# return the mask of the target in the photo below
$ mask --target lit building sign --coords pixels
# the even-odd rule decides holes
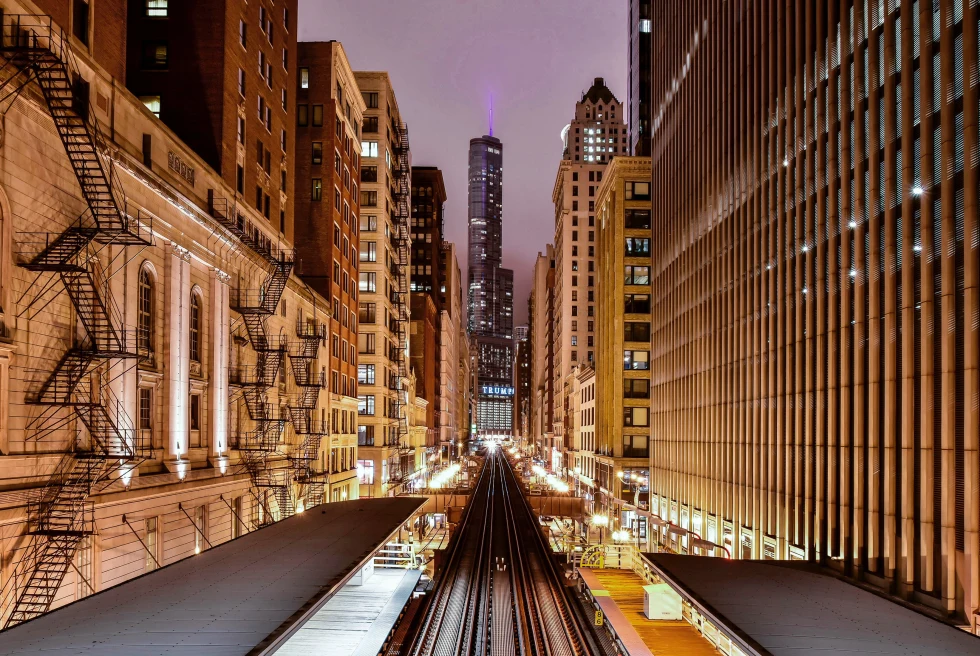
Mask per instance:
[[[514,387],[502,386],[484,385],[482,388],[482,394],[488,395],[509,396],[514,396]]]

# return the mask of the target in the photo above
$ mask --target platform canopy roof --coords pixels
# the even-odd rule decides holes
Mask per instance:
[[[809,564],[790,561],[754,561],[665,554],[647,554],[658,574],[706,617],[737,642],[746,653],[783,656],[809,654],[942,655],[980,655],[980,638],[918,612]]]
[[[7,655],[34,654],[90,654],[117,656],[240,656],[251,653],[262,653],[295,631],[383,546],[424,503],[423,497],[399,497],[324,504],[63,607],[0,633],[0,653]]]

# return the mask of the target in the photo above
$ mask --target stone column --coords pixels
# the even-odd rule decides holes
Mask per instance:
[[[229,274],[217,269],[212,269],[211,274],[210,313],[211,335],[210,389],[211,393],[210,418],[212,455],[218,460],[218,466],[224,470],[228,445],[228,408],[229,376],[228,367],[230,354],[229,349]]]
[[[173,243],[166,261],[165,280],[165,302],[164,306],[165,326],[164,332],[165,394],[168,418],[166,454],[169,469],[183,476],[187,464],[181,462],[181,456],[188,451],[189,333],[190,256],[188,250]]]

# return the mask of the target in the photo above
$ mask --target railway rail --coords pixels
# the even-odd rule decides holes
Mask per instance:
[[[466,513],[450,547],[449,556],[408,654],[416,656],[584,656],[591,653],[586,644],[586,636],[569,606],[561,583],[530,507],[510,466],[503,454],[497,451],[488,454]]]

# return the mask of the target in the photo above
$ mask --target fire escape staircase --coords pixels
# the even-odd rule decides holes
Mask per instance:
[[[301,441],[289,457],[293,472],[294,481],[305,488],[306,507],[311,507],[324,502],[325,472],[316,469],[322,437],[329,436],[329,429],[325,422],[315,418],[320,392],[326,388],[325,373],[315,371],[320,346],[326,343],[326,325],[322,323],[298,321],[296,326],[297,342],[288,352],[290,363],[295,382],[300,391],[288,408],[294,431]]]
[[[110,159],[102,154],[108,149],[95,118],[89,116],[86,83],[82,80],[66,34],[45,15],[1,15],[0,54],[16,70],[13,76],[36,80],[70,162],[88,209],[76,223],[57,235],[47,235],[43,243],[20,264],[27,270],[59,276],[87,335],[67,351],[29,402],[37,405],[71,409],[87,431],[76,433],[60,464],[27,508],[30,542],[24,556],[17,564],[21,584],[3,588],[3,598],[12,602],[7,628],[48,611],[74,558],[80,541],[95,530],[91,492],[121,469],[134,467],[148,455],[148,445],[141,443],[131,419],[108,385],[114,363],[137,360],[134,335],[128,334],[101,275],[100,255],[106,246],[150,245],[153,239],[148,224],[127,215],[124,196]]]
[[[258,251],[272,266],[272,271],[258,290],[232,289],[230,308],[241,315],[249,341],[256,355],[255,365],[242,366],[231,372],[230,382],[241,389],[249,417],[254,423],[254,429],[240,436],[237,441],[243,464],[256,488],[270,490],[277,501],[281,519],[294,513],[291,471],[283,459],[283,436],[287,415],[267,402],[268,391],[276,385],[288,351],[288,343],[285,336],[270,336],[266,320],[276,312],[294,264],[293,252],[269,247]],[[273,521],[267,512],[264,520]],[[253,236],[253,243],[259,243]]]
[[[393,384],[396,394],[394,411],[395,416],[398,451],[403,454],[412,452],[409,436],[408,414],[411,410],[408,406],[408,365],[407,358],[410,322],[408,273],[409,269],[411,245],[409,227],[411,214],[410,195],[410,152],[408,132],[406,124],[401,124],[395,156],[396,164],[395,170],[396,180],[395,203],[396,209],[394,230],[395,268],[394,317],[397,336],[397,345],[394,359],[396,379]],[[401,472],[400,461],[394,476],[403,479],[409,473]]]

